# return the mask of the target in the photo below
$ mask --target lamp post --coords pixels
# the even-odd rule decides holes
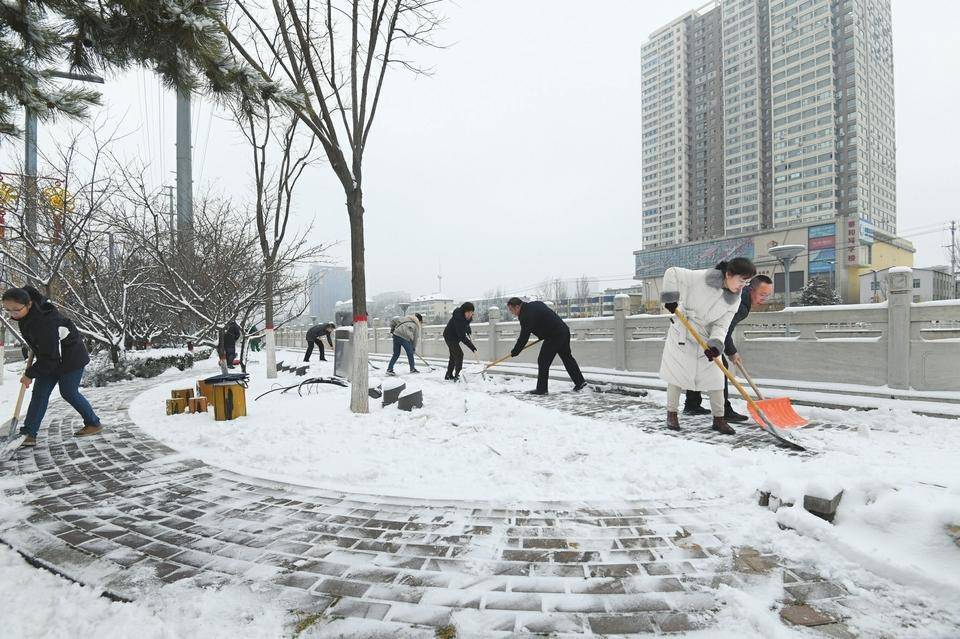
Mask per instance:
[[[769,249],[769,254],[780,261],[783,267],[784,273],[784,308],[790,308],[790,266],[797,257],[806,250],[806,246],[802,245],[780,245]],[[785,322],[785,332],[788,337],[790,334],[790,327],[788,318]]]

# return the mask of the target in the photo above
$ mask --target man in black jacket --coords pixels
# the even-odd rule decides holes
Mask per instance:
[[[538,358],[538,375],[536,389],[528,392],[538,395],[545,395],[548,391],[549,370],[555,357],[559,355],[574,385],[574,391],[580,391],[587,385],[578,365],[571,352],[569,328],[561,318],[543,302],[525,302],[513,296],[507,303],[508,311],[519,319],[521,330],[520,335],[511,353],[512,357],[517,357],[527,343],[531,334],[543,340]]]
[[[319,350],[319,357],[320,361],[326,361],[323,339],[325,337],[330,347],[334,346],[331,336],[336,329],[336,324],[329,323],[315,325],[308,330],[306,334],[307,347],[303,362],[309,362],[314,347],[316,346]]]
[[[725,339],[724,348],[723,365],[729,366],[728,362],[735,364],[740,363],[740,356],[733,340],[733,334],[736,327],[742,320],[748,316],[753,305],[765,303],[774,290],[772,279],[765,275],[756,275],[750,284],[741,291],[741,303],[730,325]],[[710,414],[710,410],[701,407],[701,392],[687,390],[685,399],[683,413],[689,415]],[[725,378],[724,390],[725,408],[725,420],[735,422],[746,422],[749,418],[734,411],[729,401],[728,383]]]
[[[232,320],[224,326],[223,339],[223,349],[227,368],[235,368],[235,362],[237,357],[236,346],[236,342],[241,336],[241,329],[239,325],[235,320]]]
[[[459,381],[460,373],[462,369],[464,356],[460,344],[462,343],[475,353],[477,349],[470,339],[471,331],[470,325],[475,309],[473,303],[466,302],[452,312],[452,315],[445,328],[443,334],[444,339],[449,351],[449,357],[445,380]]]

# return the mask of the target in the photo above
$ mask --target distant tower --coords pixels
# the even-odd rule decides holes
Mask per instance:
[[[438,293],[443,291],[442,290],[442,266],[438,261],[438,276],[437,274],[438,282]]]

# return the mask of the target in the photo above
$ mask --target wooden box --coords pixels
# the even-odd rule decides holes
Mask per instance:
[[[166,414],[169,415],[182,414],[186,412],[188,400],[183,398],[174,398],[166,400]]]
[[[208,410],[208,402],[207,397],[201,396],[199,397],[189,398],[187,401],[187,409],[189,413],[206,413]]]
[[[224,383],[211,385],[212,396],[208,399],[214,404],[214,417],[216,421],[232,420],[238,417],[246,416],[245,390],[244,386],[238,383]]]
[[[182,399],[187,400],[194,397],[194,388],[187,388],[185,389],[177,389],[171,391],[171,398],[176,399]]]

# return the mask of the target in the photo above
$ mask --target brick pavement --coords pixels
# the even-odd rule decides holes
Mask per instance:
[[[481,636],[508,636],[516,633],[603,634],[673,633],[708,626],[719,608],[717,589],[722,584],[736,586],[776,571],[786,584],[786,603],[810,604],[841,619],[846,592],[841,586],[781,564],[776,557],[757,555],[747,562],[727,545],[716,507],[708,502],[637,501],[600,504],[533,502],[520,506],[495,503],[425,500],[331,491],[255,479],[210,466],[171,449],[140,431],[127,417],[127,404],[151,383],[135,382],[104,389],[87,389],[109,428],[103,436],[80,440],[70,436],[79,427],[77,415],[59,402],[52,406],[37,448],[18,452],[0,471],[21,476],[24,486],[3,490],[30,510],[19,522],[0,522],[0,539],[34,562],[78,582],[101,588],[105,595],[126,601],[148,596],[166,584],[187,580],[202,586],[254,582],[262,593],[299,615],[324,613],[322,619],[363,618],[421,630],[429,636],[450,623],[464,623]]]

